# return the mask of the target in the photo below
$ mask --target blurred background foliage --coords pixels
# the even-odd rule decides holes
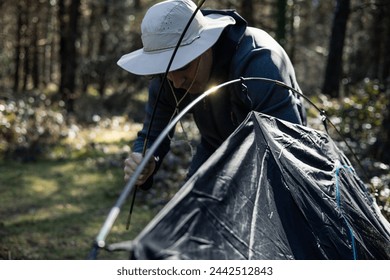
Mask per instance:
[[[147,79],[129,74],[117,67],[116,62],[123,54],[142,47],[139,25],[147,8],[157,0],[38,0],[2,0],[0,4],[0,102],[0,212],[0,258],[53,259],[75,259],[84,257],[108,210],[122,189],[122,161],[131,150],[132,142],[141,126],[144,106],[147,96]],[[204,7],[236,9],[252,25],[266,30],[283,45],[293,61],[300,86],[304,94],[322,109],[339,130],[340,134],[330,127],[328,132],[350,159],[355,159],[348,145],[360,160],[354,163],[362,179],[373,192],[385,217],[390,220],[390,152],[389,75],[390,63],[390,4],[383,0],[223,0],[205,2]],[[179,188],[198,138],[196,127],[189,116],[177,130],[176,139],[156,179],[155,188],[140,196],[134,220],[137,226],[127,232],[120,227],[113,230],[113,241],[133,238]],[[58,221],[56,217],[61,214],[73,217],[59,222],[58,228],[52,234],[62,240],[71,236],[73,241],[54,242],[45,231],[50,231]],[[309,106],[309,126],[324,130],[319,113]],[[34,227],[35,234],[28,233],[35,219],[47,221]],[[77,190],[82,188],[94,199],[79,197]],[[58,205],[54,212],[51,204]],[[71,250],[74,245],[80,250]]]

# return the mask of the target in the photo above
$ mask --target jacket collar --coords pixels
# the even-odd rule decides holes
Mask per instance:
[[[247,26],[247,22],[237,13],[233,10],[201,10],[206,15],[216,13],[233,17],[236,21],[236,25],[231,25],[225,28],[225,29],[216,43],[212,48],[213,52],[213,60],[212,73],[210,78],[210,82],[214,84],[219,84],[226,81],[229,77],[229,71],[232,58],[244,35]]]

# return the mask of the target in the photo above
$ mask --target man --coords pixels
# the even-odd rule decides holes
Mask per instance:
[[[294,89],[299,90],[292,64],[282,47],[264,31],[247,26],[247,22],[234,11],[216,11],[208,10],[198,11],[181,42],[167,75],[168,81],[163,81],[163,77],[178,41],[196,8],[195,4],[189,0],[168,0],[152,6],[147,12],[141,25],[143,48],[123,56],[118,62],[119,66],[134,74],[152,76],[149,89],[149,98],[146,109],[146,116],[143,129],[139,132],[133,151],[125,161],[125,180],[129,179],[142,159],[142,152],[153,109],[161,86],[161,92],[157,105],[154,119],[151,126],[148,142],[148,148],[172,118],[173,114],[184,107],[210,87],[239,77],[259,77],[281,81]],[[244,85],[239,83],[226,87],[207,97],[191,111],[201,135],[201,142],[193,159],[189,171],[189,177],[193,174],[236,128],[245,118],[250,111],[257,111],[295,123],[305,124],[305,113],[299,98],[291,91],[274,83],[255,81],[245,81]],[[144,188],[149,188],[152,183],[153,174],[157,171],[161,161],[169,150],[170,143],[168,137],[159,147],[155,155],[156,161],[151,160],[136,183]]]

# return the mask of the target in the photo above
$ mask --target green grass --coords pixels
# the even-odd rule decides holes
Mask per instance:
[[[123,117],[112,117],[88,126],[77,125],[67,137],[50,146],[43,146],[45,153],[34,162],[22,163],[16,160],[0,160],[0,259],[56,260],[71,259],[86,259],[91,251],[93,243],[111,209],[115,204],[125,185],[123,178],[123,160],[130,151],[131,146],[141,125],[129,121]],[[123,207],[106,240],[106,244],[110,244],[134,239],[159,211],[177,190],[176,181],[180,182],[183,178],[174,174],[176,170],[168,163],[170,169],[164,172],[168,178],[175,178],[173,183],[162,179],[149,191],[138,191],[130,228],[126,231],[126,222],[130,205],[130,197]],[[118,252],[110,253],[100,249],[98,259],[128,259],[128,253]]]
[[[80,160],[44,161],[25,164],[10,161],[0,163],[0,242],[0,259],[86,259],[94,240],[111,208],[115,203],[124,185],[122,167],[100,167],[91,159]],[[130,230],[125,229],[128,207],[126,204],[107,238],[107,243],[129,240],[135,237],[157,212],[156,207],[141,207],[146,196],[141,194],[134,209]],[[99,258],[107,259],[128,258],[122,253],[110,253],[101,251]]]

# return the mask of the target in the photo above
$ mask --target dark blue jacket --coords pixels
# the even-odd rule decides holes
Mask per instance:
[[[244,86],[239,83],[228,86],[207,97],[192,110],[193,116],[201,135],[201,143],[193,160],[189,173],[191,176],[203,162],[212,154],[246,117],[250,111],[258,111],[285,120],[296,123],[305,124],[306,120],[304,109],[298,96],[289,90],[273,83],[261,81],[245,81]],[[289,58],[283,49],[272,37],[262,30],[246,26],[247,22],[234,11],[213,11],[203,11],[204,14],[219,13],[230,15],[236,20],[236,24],[226,28],[217,42],[212,48],[213,52],[213,66],[209,85],[216,85],[234,79],[242,77],[261,77],[280,81],[295,89],[300,91],[295,75],[294,69]],[[152,125],[148,144],[149,148],[169,122],[176,107],[176,102],[169,85],[165,82],[157,107],[156,113]],[[146,115],[143,129],[139,133],[133,151],[142,152],[145,136],[158,92],[163,78],[159,76],[152,79],[149,89],[149,98],[146,108]],[[168,138],[159,147],[155,155],[160,158],[159,164],[169,150],[170,142]],[[179,109],[187,105],[199,95],[193,94],[188,94],[180,105]],[[180,100],[184,93],[182,89],[175,89],[176,100]],[[151,180],[145,184],[150,186]]]

